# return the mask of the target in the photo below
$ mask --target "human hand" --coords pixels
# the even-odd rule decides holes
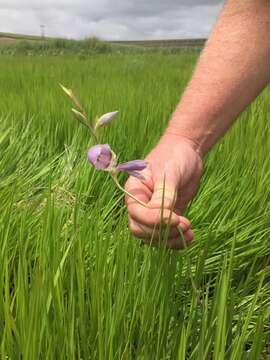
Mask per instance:
[[[132,177],[129,178],[124,188],[138,199],[148,204],[145,208],[127,195],[126,200],[129,216],[129,226],[131,231],[136,237],[140,238],[147,244],[155,245],[157,244],[159,238],[161,223],[162,199],[164,195],[163,210],[163,216],[162,223],[166,225],[169,222],[171,210],[174,204],[173,212],[171,217],[169,237],[167,243],[167,247],[177,250],[182,249],[185,245],[181,239],[177,226],[181,227],[187,245],[191,243],[194,237],[189,220],[181,215],[198,188],[203,168],[202,159],[194,144],[190,140],[169,134],[163,136],[157,146],[150,152],[146,158],[149,164],[147,168],[141,172],[145,179],[142,181]],[[164,187],[164,178],[165,180],[165,190]]]

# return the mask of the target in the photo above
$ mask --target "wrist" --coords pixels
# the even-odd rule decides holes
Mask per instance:
[[[168,127],[161,139],[161,142],[165,141],[171,143],[171,144],[176,143],[184,143],[191,147],[199,156],[201,160],[203,160],[204,154],[203,148],[200,143],[200,142],[195,139],[193,139],[191,135],[177,130],[171,127]]]

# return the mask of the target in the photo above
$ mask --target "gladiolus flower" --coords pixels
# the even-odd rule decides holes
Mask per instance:
[[[99,169],[105,170],[110,167],[111,163],[112,163],[114,158],[114,154],[109,145],[107,144],[99,144],[92,147],[88,150],[88,158],[91,163],[97,168],[95,169],[101,170]]]

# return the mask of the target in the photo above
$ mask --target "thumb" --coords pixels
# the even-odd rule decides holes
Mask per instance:
[[[173,173],[168,172],[164,173],[159,175],[156,179],[154,177],[154,190],[152,196],[150,200],[149,205],[154,208],[161,208],[162,206],[167,209],[173,209],[177,197],[177,193],[179,186],[180,181],[177,176]]]

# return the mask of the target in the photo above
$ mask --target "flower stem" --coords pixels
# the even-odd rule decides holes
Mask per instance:
[[[99,141],[99,140],[96,133],[96,129],[92,127],[85,111],[82,107],[82,111],[84,112],[80,112],[73,108],[71,110],[74,115],[78,121],[90,130],[91,134],[98,143]]]
[[[148,205],[145,203],[141,201],[134,196],[123,188],[118,181],[117,176],[113,174],[110,174],[115,183],[120,190],[123,191],[123,192],[134,200],[141,205],[146,208],[148,208]]]

